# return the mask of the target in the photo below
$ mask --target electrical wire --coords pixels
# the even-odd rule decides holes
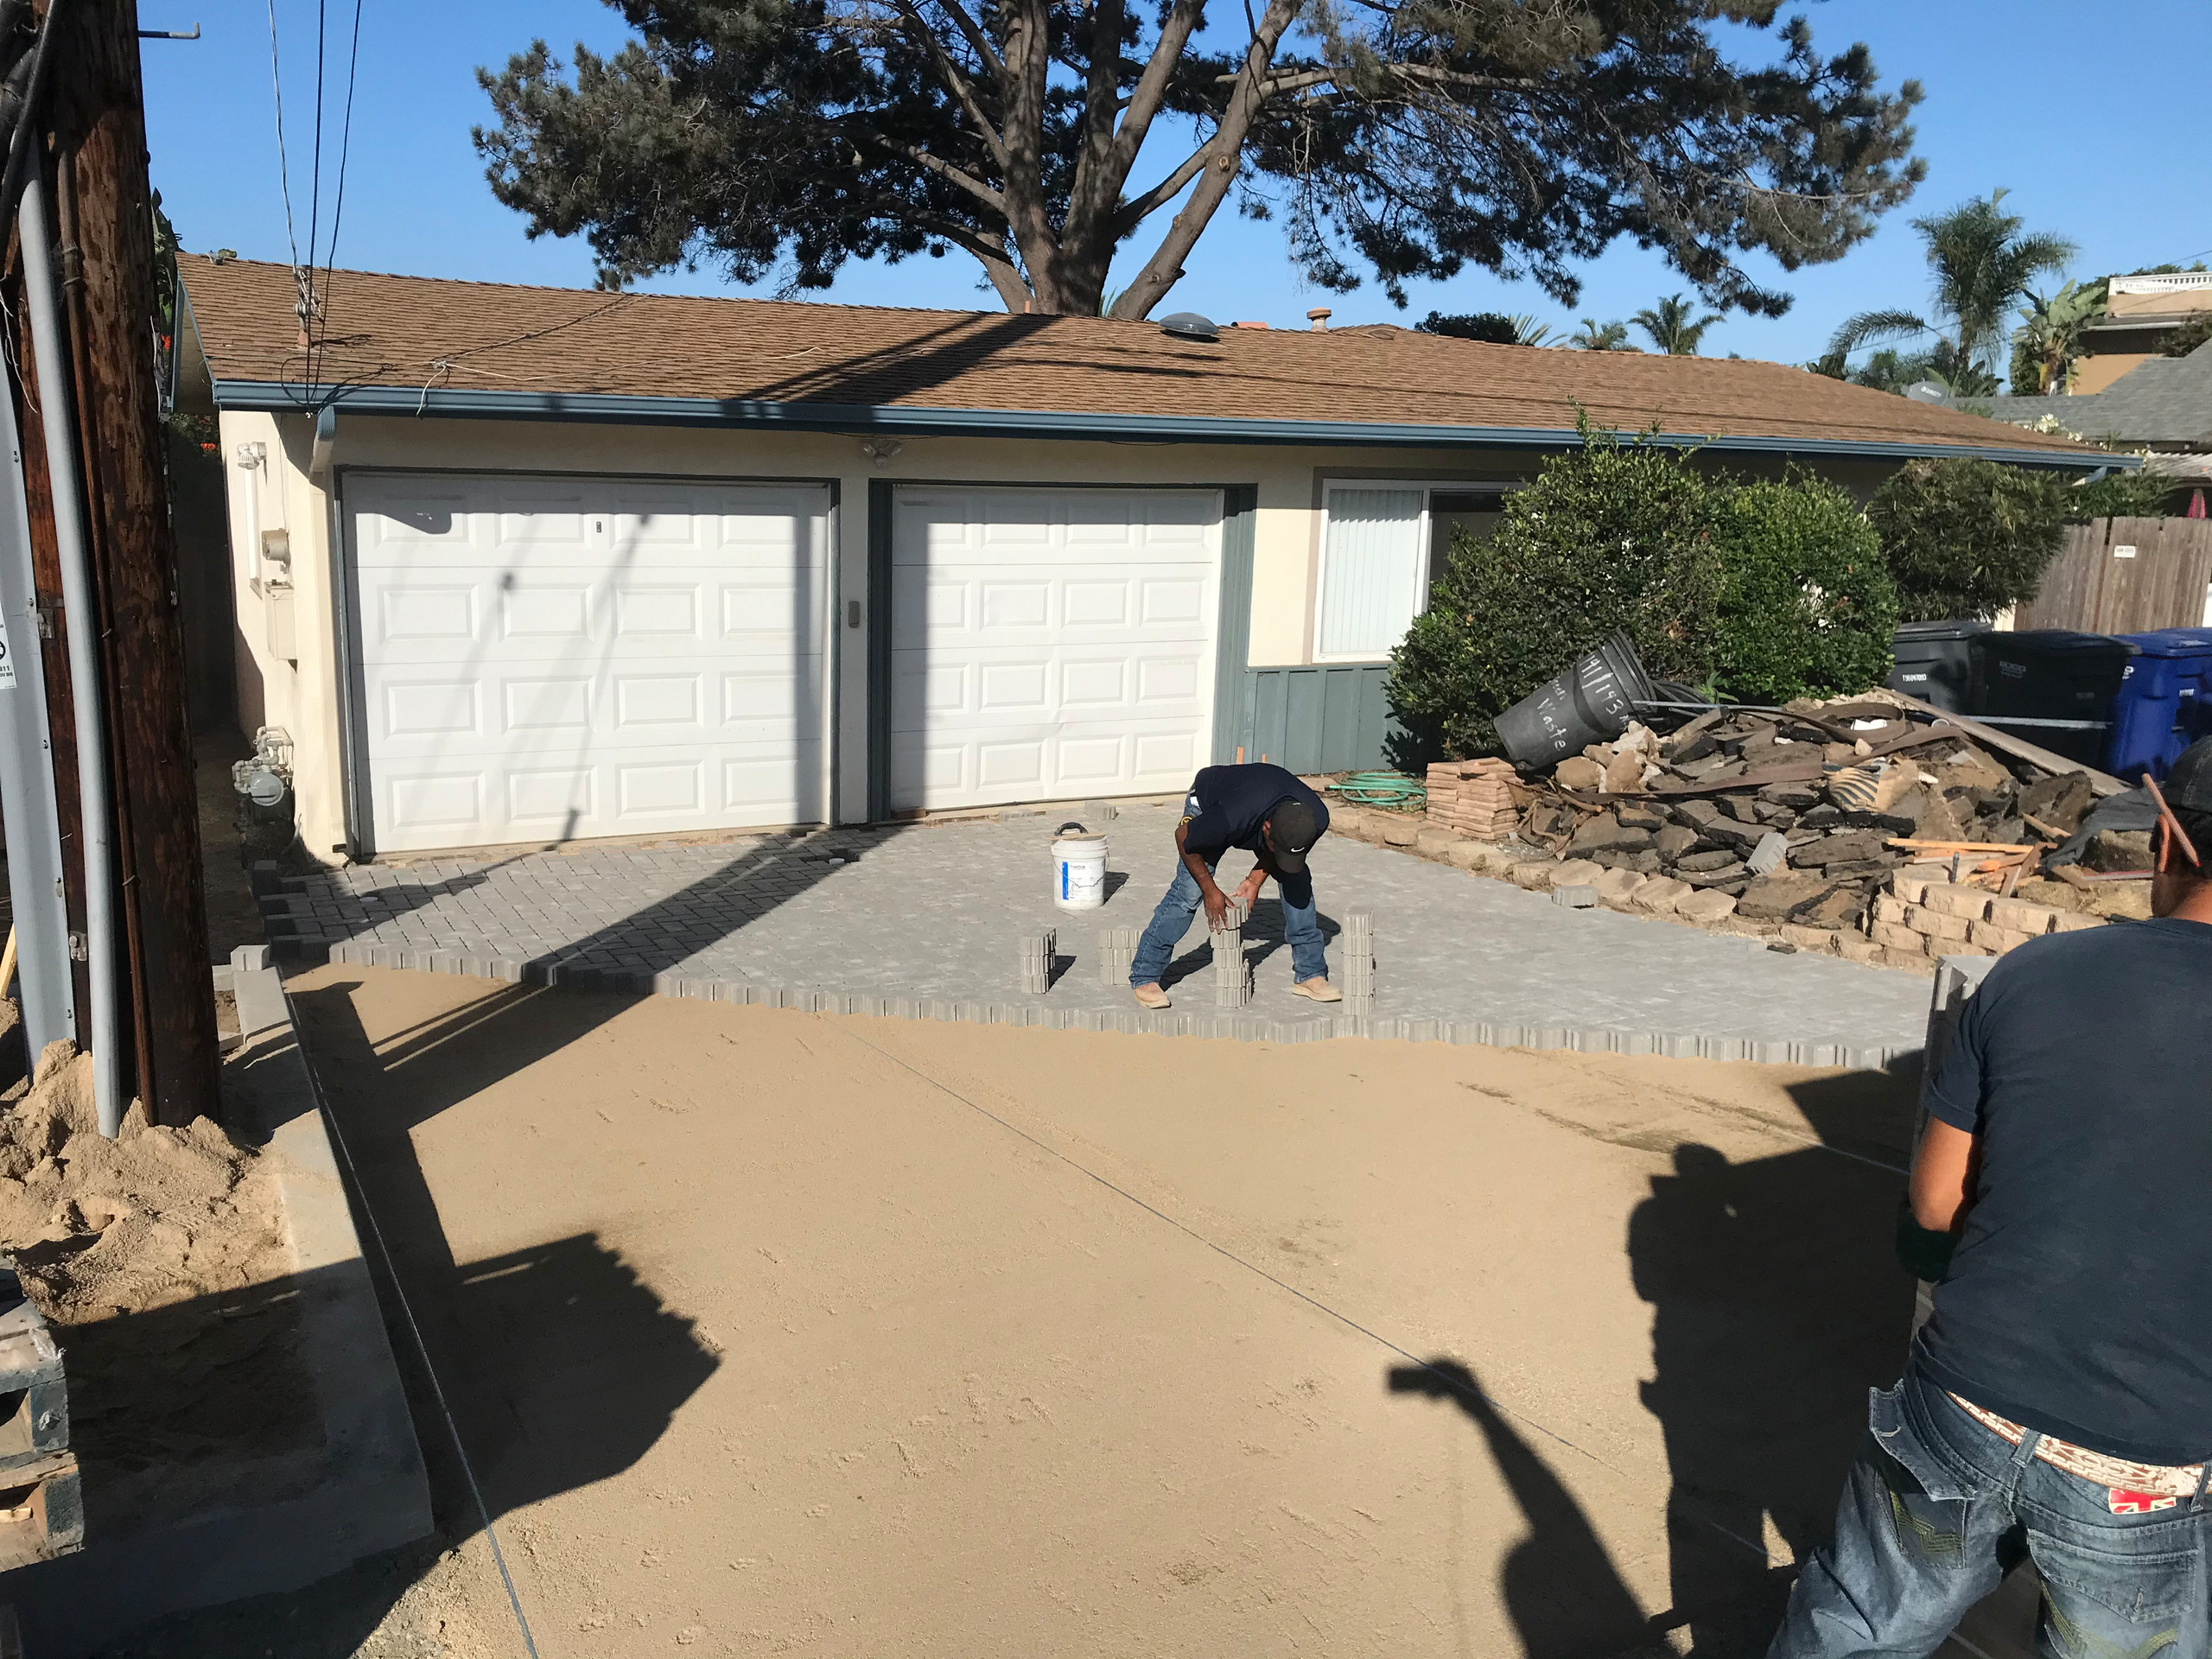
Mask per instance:
[[[350,145],[350,125],[354,101],[363,1],[356,0],[348,67],[348,81],[341,132],[340,155],[336,180],[333,223],[324,257],[324,277],[321,299],[318,305],[318,315],[327,318],[328,300],[342,216]],[[320,368],[327,347],[327,325],[315,338],[315,348],[309,363],[309,386],[319,384]]]
[[[296,275],[299,268],[299,255],[292,207],[289,190],[289,163],[284,131],[279,59],[276,0],[267,0],[276,137],[280,166],[280,188],[283,197],[291,264]]]

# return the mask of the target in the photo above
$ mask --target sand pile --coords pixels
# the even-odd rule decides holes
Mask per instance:
[[[257,1284],[283,1275],[290,1264],[274,1179],[251,1148],[238,1144],[209,1118],[182,1129],[148,1125],[142,1107],[134,1103],[119,1137],[111,1141],[98,1134],[92,1095],[92,1060],[62,1040],[40,1056],[32,1090],[0,1119],[0,1249],[15,1253],[27,1291],[51,1320],[65,1325],[149,1311]]]

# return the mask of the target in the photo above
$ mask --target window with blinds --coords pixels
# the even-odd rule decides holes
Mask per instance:
[[[1328,487],[1318,598],[1315,660],[1383,658],[1400,644],[1414,615],[1423,607],[1428,564],[1427,491],[1424,486],[1358,486]]]

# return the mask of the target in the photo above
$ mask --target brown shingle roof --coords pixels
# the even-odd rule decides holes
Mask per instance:
[[[1820,446],[1990,449],[2095,457],[2072,442],[1769,363],[1491,346],[1380,325],[1313,332],[1224,329],[1217,345],[1179,341],[1149,322],[640,295],[502,285],[338,270],[331,278],[316,380],[324,385],[726,400],[774,404],[1058,414],[1091,419],[1303,422],[1556,432],[1573,427],[1577,404],[1601,427]],[[299,383],[308,378],[289,266],[179,256],[209,372],[217,382]]]

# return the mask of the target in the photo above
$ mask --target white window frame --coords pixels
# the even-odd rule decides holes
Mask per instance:
[[[1422,499],[1419,538],[1425,575],[1433,532],[1433,499],[1437,494],[1457,495],[1497,493],[1502,497],[1525,488],[1526,480],[1325,477],[1321,481],[1321,505],[1314,556],[1316,572],[1309,640],[1309,661],[1316,664],[1335,663],[1377,663],[1387,659],[1367,653],[1325,653],[1320,649],[1327,588],[1330,505],[1332,494],[1339,489],[1421,491]],[[1419,581],[1412,617],[1417,617],[1426,611],[1431,583]]]

